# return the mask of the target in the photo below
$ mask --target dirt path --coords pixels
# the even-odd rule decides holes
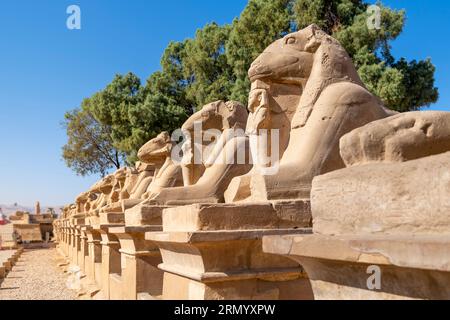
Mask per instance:
[[[66,285],[67,277],[57,266],[56,260],[58,257],[56,249],[25,250],[20,257],[18,262],[0,285],[0,300],[74,300],[76,295],[74,291],[68,289]]]

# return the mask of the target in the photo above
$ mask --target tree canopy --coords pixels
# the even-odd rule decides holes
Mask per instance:
[[[198,30],[194,37],[180,42],[171,42],[163,53],[160,70],[150,75],[143,86],[137,76],[131,73],[116,76],[105,88],[84,101],[79,109],[67,113],[65,123],[69,140],[63,151],[63,157],[69,166],[80,174],[103,173],[124,163],[133,164],[139,147],[162,131],[171,131],[180,127],[187,117],[207,103],[220,99],[240,101],[246,105],[250,87],[247,72],[252,62],[270,43],[286,34],[300,29],[314,23],[341,42],[352,58],[363,81],[369,90],[381,98],[387,107],[402,112],[416,110],[436,102],[438,98],[438,91],[434,84],[434,67],[430,60],[408,61],[404,58],[396,60],[391,53],[391,42],[401,34],[405,23],[405,12],[393,10],[378,3],[381,15],[380,28],[367,28],[368,4],[361,0],[249,0],[248,4],[239,17],[230,23],[222,26],[212,22]],[[97,148],[82,130],[91,130],[96,138],[105,140]]]

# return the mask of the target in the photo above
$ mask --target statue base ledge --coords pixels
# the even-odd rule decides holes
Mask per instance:
[[[182,232],[147,232],[145,238],[147,240],[156,242],[179,243],[195,243],[232,241],[247,240],[261,240],[264,236],[285,235],[293,234],[297,235],[312,234],[312,228],[302,228],[300,229],[276,229],[234,230],[212,231],[204,231],[192,232],[188,231]]]
[[[309,201],[301,200],[285,201],[253,203],[223,204],[198,204],[186,206],[169,208],[163,211],[163,228],[164,232],[191,232],[221,230],[238,230],[271,229],[306,228],[311,227],[312,219],[310,205]]]
[[[109,228],[108,231],[113,234],[135,234],[142,233],[144,234],[148,232],[161,232],[163,228],[159,225],[145,225],[143,226],[121,226],[119,227],[117,226]]]
[[[399,267],[424,269],[450,272],[450,235],[426,235],[422,236],[402,235],[378,235],[356,236],[347,235],[337,236],[330,236],[312,234],[308,235],[292,235],[270,236],[264,237],[263,242],[264,251],[269,253],[293,256],[301,256],[311,258],[380,265],[391,265]]]
[[[301,235],[269,236],[263,238],[263,252],[288,257],[302,265],[310,279],[315,298],[319,300],[396,300],[407,299],[446,300],[450,299],[450,250],[450,235],[423,235],[419,236],[407,235],[363,235],[353,236],[349,235],[329,236],[315,234],[313,235]],[[380,286],[374,286],[377,278]]]
[[[115,213],[110,212],[106,213],[107,212],[103,212],[101,213],[100,214],[100,218],[99,223],[100,225],[119,224],[125,224],[125,220],[124,213],[120,212],[113,212]]]
[[[296,280],[300,278],[304,278],[305,274],[302,268],[296,267],[291,268],[263,269],[241,270],[222,272],[193,272],[188,271],[184,268],[175,267],[171,266],[167,266],[163,263],[157,267],[163,271],[166,272],[189,279],[207,284],[210,283],[232,281],[254,280],[256,279],[266,281],[285,281]]]
[[[162,216],[163,210],[169,208],[168,206],[138,205],[125,211],[125,224],[128,226],[135,226],[156,225],[162,225]]]

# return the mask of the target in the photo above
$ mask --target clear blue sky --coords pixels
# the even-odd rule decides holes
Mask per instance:
[[[78,106],[81,100],[104,87],[116,73],[134,72],[144,80],[159,67],[159,60],[166,45],[172,40],[181,40],[194,35],[196,29],[209,22],[228,23],[242,11],[246,4],[246,0],[213,1],[209,0],[174,0],[170,1],[130,0],[48,0],[8,1],[2,0],[0,7],[0,204],[17,202],[28,206],[38,200],[47,205],[61,205],[73,201],[74,197],[94,183],[98,177],[80,178],[66,168],[61,158],[61,148],[66,140],[65,133],[60,124],[65,112]],[[424,1],[393,0],[383,2],[394,8],[406,8],[408,18],[405,31],[393,45],[393,52],[398,57],[403,56],[409,59],[422,59],[430,56],[437,69],[436,78],[440,93],[440,100],[432,109],[450,111],[450,87],[447,80],[450,70],[450,66],[446,61],[450,52],[450,44],[447,40],[450,23],[450,3],[446,1]],[[72,32],[66,28],[66,8],[72,4],[80,5],[82,12],[82,30]]]

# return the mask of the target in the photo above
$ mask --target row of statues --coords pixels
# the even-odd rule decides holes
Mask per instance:
[[[380,101],[364,87],[349,56],[338,42],[313,25],[275,42],[258,57],[249,70],[252,87],[248,109],[236,102],[217,101],[205,106],[187,120],[182,129],[194,135],[195,123],[205,130],[216,129],[223,133],[213,155],[221,160],[221,152],[230,157],[243,148],[249,154],[249,136],[258,135],[261,130],[279,130],[278,174],[262,176],[251,164],[249,158],[243,163],[210,160],[203,157],[208,164],[175,164],[171,158],[174,144],[169,133],[164,132],[141,148],[138,154],[140,160],[134,168],[124,168],[104,178],[88,191],[77,198],[76,210],[72,210],[70,214],[83,213],[96,216],[103,210],[107,212],[129,209],[136,205],[155,204],[185,204],[211,202],[262,201],[277,199],[308,199],[312,180],[315,176],[345,167],[339,152],[339,141],[343,135],[370,122],[387,117],[393,113],[385,108]],[[227,135],[227,130],[245,129],[248,136]],[[206,145],[209,141],[200,141]]]
[[[384,107],[383,103],[364,86],[345,48],[314,24],[274,42],[254,61],[248,73],[252,84],[247,108],[235,101],[217,101],[206,105],[186,121],[182,128],[184,139],[181,146],[171,133],[163,132],[143,146],[138,153],[139,160],[133,168],[122,168],[107,176],[76,198],[75,204],[65,207],[60,222],[55,225],[61,234],[77,225],[62,221],[82,221],[83,231],[92,232],[87,225],[108,234],[118,233],[117,225],[124,226],[133,239],[150,243],[161,251],[162,259],[155,267],[164,271],[163,298],[307,298],[311,288],[300,263],[262,251],[262,239],[267,236],[324,232],[333,236],[332,225],[322,213],[316,216],[314,210],[322,207],[314,202],[322,188],[312,187],[316,177],[351,167],[377,162],[388,163],[409,161],[450,151],[450,115],[445,112],[415,112],[399,114]],[[160,218],[151,222],[160,226],[160,230],[149,232],[149,226],[139,231],[128,223],[149,212],[158,212]],[[176,282],[192,286],[202,284],[201,289],[175,290]],[[189,234],[187,240],[180,241],[179,232]],[[202,257],[202,263],[193,262],[194,257]],[[118,218],[112,226],[109,216]],[[200,239],[197,244],[192,238],[194,234]],[[221,252],[225,247],[234,254]],[[261,282],[268,286],[263,291]],[[69,238],[61,236],[63,243]],[[124,236],[118,235],[121,244]],[[80,237],[80,233],[68,233]]]

